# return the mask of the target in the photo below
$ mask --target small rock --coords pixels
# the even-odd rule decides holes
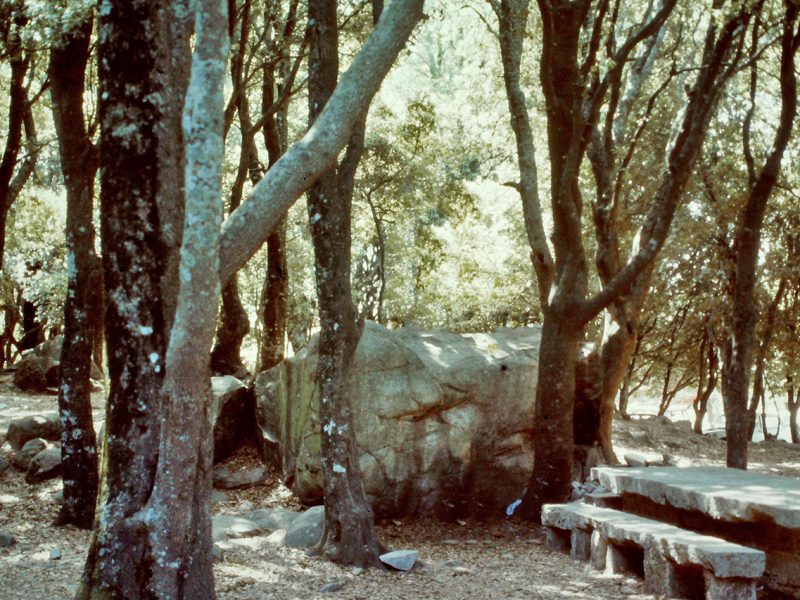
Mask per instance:
[[[281,529],[288,530],[289,526],[303,513],[282,509],[258,509],[245,514],[244,517],[259,524],[264,530],[277,530]]]
[[[224,468],[214,469],[213,476],[213,483],[214,487],[225,489],[238,489],[255,486],[267,480],[268,476],[266,469],[262,467],[257,467],[233,473]]]
[[[219,545],[215,543],[212,548],[212,554],[214,562],[220,562],[224,561],[224,551]]]
[[[418,551],[414,550],[399,550],[380,555],[379,559],[385,564],[395,569],[403,571],[410,571],[413,567],[418,557]]]
[[[231,515],[215,515],[212,520],[212,537],[215,542],[221,542],[233,538],[251,537],[257,535],[262,532],[262,528],[256,523],[247,519]]]
[[[624,455],[624,459],[627,464],[632,467],[644,467],[658,465],[663,465],[663,456],[659,454],[652,454],[636,452],[632,452]]]
[[[450,568],[456,568],[463,567],[465,566],[463,562],[464,561],[456,560],[448,560],[443,563],[443,566]]]
[[[319,591],[322,593],[329,593],[336,592],[342,590],[345,586],[347,582],[341,581],[337,581],[324,585]]]
[[[56,477],[61,474],[61,452],[60,448],[49,448],[38,453],[31,461],[26,474],[26,482],[30,484],[37,483]]]
[[[284,542],[286,546],[294,548],[307,548],[316,544],[319,540],[322,534],[323,525],[325,513],[324,506],[316,506],[311,508],[293,520],[291,524],[287,529],[286,536]]]
[[[227,501],[229,498],[225,492],[217,490],[212,490],[211,501],[213,505],[218,503]]]
[[[62,558],[62,554],[60,550],[58,549],[52,549],[49,556],[50,560],[59,560]]]
[[[633,587],[624,586],[620,588],[620,592],[625,595],[634,595],[638,594],[638,591],[632,588]]]
[[[358,576],[362,575],[365,571],[366,570],[360,567],[352,567],[351,572],[354,576]]]
[[[287,531],[283,529],[279,529],[274,531],[265,538],[266,542],[277,545],[283,545],[285,541]]]
[[[43,438],[35,438],[27,441],[20,450],[13,455],[11,460],[13,465],[17,468],[23,471],[27,471],[31,461],[38,453],[48,448],[48,444]]]
[[[57,415],[26,417],[13,420],[9,422],[6,438],[13,450],[19,451],[27,441],[36,438],[42,438],[48,440],[59,440],[61,435],[59,419]]]
[[[9,532],[0,530],[0,548],[8,547],[13,546],[16,542],[16,538]]]

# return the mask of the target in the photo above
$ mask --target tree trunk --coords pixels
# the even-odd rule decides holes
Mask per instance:
[[[797,416],[800,409],[800,398],[796,397],[793,382],[793,378],[791,375],[787,375],[787,406],[789,413],[789,418],[791,437],[792,443],[796,444],[800,443],[800,428],[798,427]]]
[[[756,414],[760,403],[762,407],[762,413],[765,412],[765,380],[766,359],[773,337],[778,307],[782,299],[787,286],[787,279],[784,275],[780,280],[776,293],[767,310],[766,320],[762,334],[755,363],[755,370],[750,403],[748,408],[749,430],[749,441],[753,438],[756,422]],[[765,422],[763,418],[762,427],[766,436]]]
[[[754,293],[757,280],[756,269],[760,247],[761,231],[768,201],[777,179],[783,155],[790,139],[793,122],[797,111],[797,89],[794,58],[799,44],[795,42],[798,7],[794,2],[786,1],[783,23],[780,75],[781,101],[780,123],[776,132],[771,150],[757,178],[749,148],[749,127],[744,127],[743,138],[751,185],[744,209],[738,223],[734,241],[735,277],[731,298],[731,333],[725,348],[723,374],[723,394],[726,418],[727,448],[727,467],[747,469],[747,446],[749,427],[747,402],[756,324]],[[757,64],[754,60],[751,74],[751,112],[755,106]],[[759,38],[754,34],[754,48]]]
[[[59,411],[61,423],[62,476],[64,501],[56,523],[62,525],[70,524],[88,530],[93,526],[98,485],[98,459],[96,439],[92,418],[90,375],[96,317],[102,309],[101,288],[94,285],[93,277],[97,259],[95,252],[95,235],[93,223],[93,191],[97,162],[96,150],[87,134],[83,110],[85,71],[90,55],[91,20],[66,35],[63,46],[51,49],[49,72],[54,122],[58,136],[61,162],[67,193],[67,213],[68,291],[65,303],[64,336],[60,360]]]
[[[8,54],[10,65],[10,74],[8,120],[5,148],[0,163],[0,270],[2,270],[6,235],[6,228],[8,213],[22,186],[18,189],[12,184],[19,154],[22,147],[22,135],[26,112],[30,112],[25,81],[29,66],[29,58],[24,54],[20,33],[21,26],[17,22],[25,17],[12,10],[6,18],[7,22],[3,24],[6,29],[4,51]]]
[[[315,254],[315,267],[320,319],[318,378],[320,389],[321,454],[325,501],[325,519],[322,536],[315,550],[334,562],[362,567],[380,566],[378,545],[372,509],[363,488],[350,397],[351,370],[364,322],[357,323],[351,288],[351,228],[352,182],[363,149],[365,110],[352,134],[344,157],[339,165],[321,177],[308,193],[309,220]],[[335,0],[317,0],[309,3],[309,21],[313,23],[309,60],[309,116],[313,123],[335,89],[338,75],[338,38]]]
[[[213,440],[211,428],[213,408],[208,357],[213,339],[221,285],[219,278],[219,247],[222,216],[222,174],[224,154],[224,83],[229,46],[227,0],[201,0],[194,4],[196,43],[183,116],[185,147],[186,218],[180,252],[180,286],[166,360],[166,372],[162,394],[162,426],[157,470],[151,497],[137,518],[147,530],[153,558],[150,588],[154,597],[196,600],[215,599],[212,550],[211,499]]]
[[[105,327],[109,382],[98,516],[78,597],[88,599],[111,597],[135,599],[152,597],[151,578],[155,555],[142,522],[131,517],[141,513],[152,493],[159,452],[163,378],[167,341],[174,308],[174,295],[167,299],[171,269],[177,269],[176,247],[166,241],[181,239],[182,223],[176,232],[173,217],[184,210],[168,205],[177,198],[174,188],[165,196],[164,191],[175,182],[174,155],[165,157],[160,137],[173,129],[174,110],[168,107],[179,93],[165,74],[172,74],[171,55],[162,45],[169,38],[181,7],[163,2],[136,2],[113,5],[110,11],[100,11],[98,41],[100,96],[101,232],[105,298]],[[131,88],[141,93],[129,94]]]
[[[668,1],[618,47],[614,39],[607,40],[606,47],[613,50],[610,67],[601,79],[596,73],[597,53],[601,46],[604,21],[608,2],[595,6],[587,0],[567,3],[538,0],[543,27],[543,48],[541,62],[541,83],[547,111],[555,272],[544,313],[536,401],[534,470],[521,508],[524,517],[537,520],[542,503],[563,501],[569,495],[573,456],[572,424],[575,353],[583,328],[591,319],[630,290],[640,276],[651,268],[665,241],[692,166],[697,157],[721,89],[732,71],[726,61],[732,44],[750,15],[746,9],[730,14],[717,35],[716,23],[709,28],[704,53],[704,64],[693,87],[691,99],[657,191],[642,225],[637,249],[627,264],[595,295],[588,298],[587,260],[582,238],[582,199],[580,191],[581,164],[610,87],[618,84],[630,54],[639,42],[657,33],[676,4]],[[585,23],[590,31],[581,31]]]
[[[250,330],[249,317],[241,301],[237,277],[235,274],[225,286],[222,291],[220,322],[216,332],[216,342],[211,352],[211,368],[214,373],[222,375],[233,375],[246,369],[241,358],[241,347],[244,339]]]
[[[716,386],[717,378],[717,363],[716,348],[711,336],[709,319],[706,315],[698,362],[698,387],[696,396],[693,402],[693,409],[695,416],[693,429],[695,433],[702,434],[703,430],[702,426],[707,410],[708,401]]]
[[[271,232],[267,240],[268,258],[267,272],[260,300],[260,310],[263,323],[263,330],[259,352],[259,364],[258,371],[264,371],[280,363],[285,357],[286,324],[288,309],[288,264],[286,252],[286,221],[282,220],[273,232]]]
[[[534,454],[535,458],[534,471],[520,507],[521,517],[531,520],[538,520],[543,503],[564,500],[568,497],[573,471],[573,401],[575,389],[574,372],[582,328],[575,328],[569,318],[554,318],[545,319],[542,329],[535,406]],[[558,310],[551,305],[549,311]]]
[[[284,358],[285,353],[289,292],[288,263],[286,251],[286,220],[284,217],[269,235],[267,239],[268,265],[260,300],[260,315],[263,327],[259,350],[258,372],[266,370],[280,363]],[[263,134],[268,156],[268,164],[271,169],[286,151],[288,144],[288,107],[285,106],[274,115],[270,115],[264,122]],[[273,65],[265,65],[262,89],[262,112],[266,115],[275,103],[275,71],[283,72],[284,87],[289,84],[286,78],[288,63],[282,59],[277,68]]]
[[[236,178],[231,192],[229,208],[231,212],[239,207],[248,173],[258,172],[258,168],[250,168],[258,163],[257,150],[252,140],[248,98],[244,73],[244,64],[250,29],[250,15],[251,3],[247,0],[242,4],[238,21],[239,33],[235,51],[231,58],[231,76],[233,83],[234,104],[238,113],[241,133],[240,158]],[[214,373],[225,375],[232,375],[246,370],[241,358],[241,346],[250,329],[249,317],[242,303],[238,283],[238,275],[234,274],[223,287],[220,314],[220,322],[216,332],[216,341],[211,352],[211,368]],[[236,13],[229,15],[232,29],[236,27]],[[261,176],[255,175],[253,183],[257,183]]]

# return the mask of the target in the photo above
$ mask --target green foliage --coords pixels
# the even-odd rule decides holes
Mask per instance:
[[[49,327],[59,327],[63,321],[63,309],[67,286],[67,271],[66,248],[63,231],[65,214],[63,198],[46,189],[35,189],[23,194],[10,210],[8,222],[3,274],[17,289],[21,290],[23,297],[36,305],[39,320],[46,319]]]

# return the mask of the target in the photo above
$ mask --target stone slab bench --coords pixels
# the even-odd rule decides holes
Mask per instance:
[[[755,600],[756,580],[764,573],[766,560],[764,552],[732,543],[721,539],[685,530],[665,523],[610,509],[577,502],[568,504],[544,505],[542,512],[542,522],[547,528],[547,545],[550,550],[569,551],[573,558],[590,561],[594,568],[613,573],[629,571],[644,577],[646,584],[653,592],[670,597],[703,598],[710,600]]]

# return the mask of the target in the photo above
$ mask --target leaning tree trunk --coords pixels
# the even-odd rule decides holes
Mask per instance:
[[[68,261],[68,289],[64,312],[64,335],[60,361],[59,410],[61,424],[63,503],[56,524],[71,524],[88,530],[93,526],[98,482],[98,456],[92,416],[90,375],[96,317],[102,309],[101,288],[92,285],[96,259],[93,219],[93,191],[97,162],[96,150],[87,133],[83,109],[85,72],[90,55],[90,41],[93,24],[91,20],[66,35],[62,46],[51,49],[49,72],[54,122],[58,136],[61,164],[67,192],[67,213],[66,226]]]
[[[137,517],[148,533],[148,540],[154,559],[149,585],[154,597],[189,600],[211,599],[215,597],[212,553],[211,508],[211,478],[213,462],[213,404],[208,357],[213,339],[221,284],[219,278],[219,251],[222,216],[221,180],[224,155],[223,91],[229,43],[226,31],[228,20],[226,0],[202,0],[194,4],[196,46],[192,57],[191,75],[183,116],[183,125],[186,153],[186,217],[180,254],[181,279],[175,316],[166,357],[166,373],[162,394],[163,421],[157,469],[151,497]]]
[[[350,396],[351,371],[363,323],[357,323],[351,288],[351,229],[352,179],[363,149],[364,120],[363,116],[356,126],[341,164],[321,177],[308,193],[309,220],[315,255],[315,267],[320,320],[318,378],[320,389],[321,454],[325,501],[325,519],[322,536],[315,550],[335,562],[363,567],[380,566],[379,549],[372,508],[366,496],[361,478]],[[309,20],[314,23],[309,58],[309,116],[314,120],[335,89],[338,75],[338,38],[335,0],[317,0],[309,3]]]
[[[10,87],[9,91],[8,120],[4,151],[0,163],[0,270],[2,270],[6,235],[6,228],[8,213],[26,181],[32,172],[34,156],[30,154],[18,168],[18,157],[22,147],[22,132],[27,119],[29,123],[28,127],[32,128],[32,117],[27,94],[26,77],[30,63],[28,56],[24,52],[19,28],[10,26],[5,39],[4,50],[9,55],[10,69]],[[24,19],[18,15],[14,15],[13,20]]]

